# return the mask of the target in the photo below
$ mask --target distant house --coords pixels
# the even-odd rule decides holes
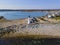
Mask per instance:
[[[50,18],[60,17],[60,12],[53,12],[51,13],[47,13],[46,16],[43,17]]]
[[[51,15],[47,15],[48,18],[51,18]]]
[[[60,12],[56,13],[55,12],[56,17],[60,17]]]
[[[54,17],[56,17],[56,15],[54,14],[51,15]]]
[[[54,14],[47,14],[47,18],[53,18],[57,16]]]

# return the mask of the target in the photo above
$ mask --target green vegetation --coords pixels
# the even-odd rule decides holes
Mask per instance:
[[[60,17],[55,17],[56,20],[60,20]]]
[[[0,37],[1,38],[18,38],[25,39],[23,38],[30,39],[36,39],[47,38],[60,38],[59,36],[55,36],[47,35],[30,35],[18,33],[16,33],[10,32],[12,33],[7,33]]]

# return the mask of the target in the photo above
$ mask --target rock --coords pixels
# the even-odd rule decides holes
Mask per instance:
[[[4,16],[0,16],[0,19],[5,19]]]

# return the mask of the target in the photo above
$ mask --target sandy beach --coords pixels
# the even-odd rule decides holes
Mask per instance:
[[[3,37],[19,37],[23,36],[24,37],[28,36],[31,37],[29,36],[35,37],[37,37],[35,36],[42,38],[40,37],[47,38],[49,37],[52,38],[50,37],[55,38],[59,38],[60,36],[60,23],[52,23],[45,21],[41,20],[37,23],[33,24],[29,24],[28,26],[27,21],[27,19],[22,19],[18,20],[14,20],[2,22],[0,22],[0,28],[5,28],[2,30],[7,30],[12,29],[14,32],[11,31],[11,32],[7,34],[7,33],[2,36]]]

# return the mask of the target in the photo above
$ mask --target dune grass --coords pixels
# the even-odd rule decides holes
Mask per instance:
[[[26,39],[24,38],[29,39],[36,39],[47,38],[60,38],[59,36],[55,36],[45,35],[35,35],[31,34],[33,35],[28,34],[30,35],[26,34],[16,33],[15,34],[11,32],[10,34],[6,34],[0,38],[17,38]]]
[[[55,17],[56,20],[60,20],[60,17]]]

